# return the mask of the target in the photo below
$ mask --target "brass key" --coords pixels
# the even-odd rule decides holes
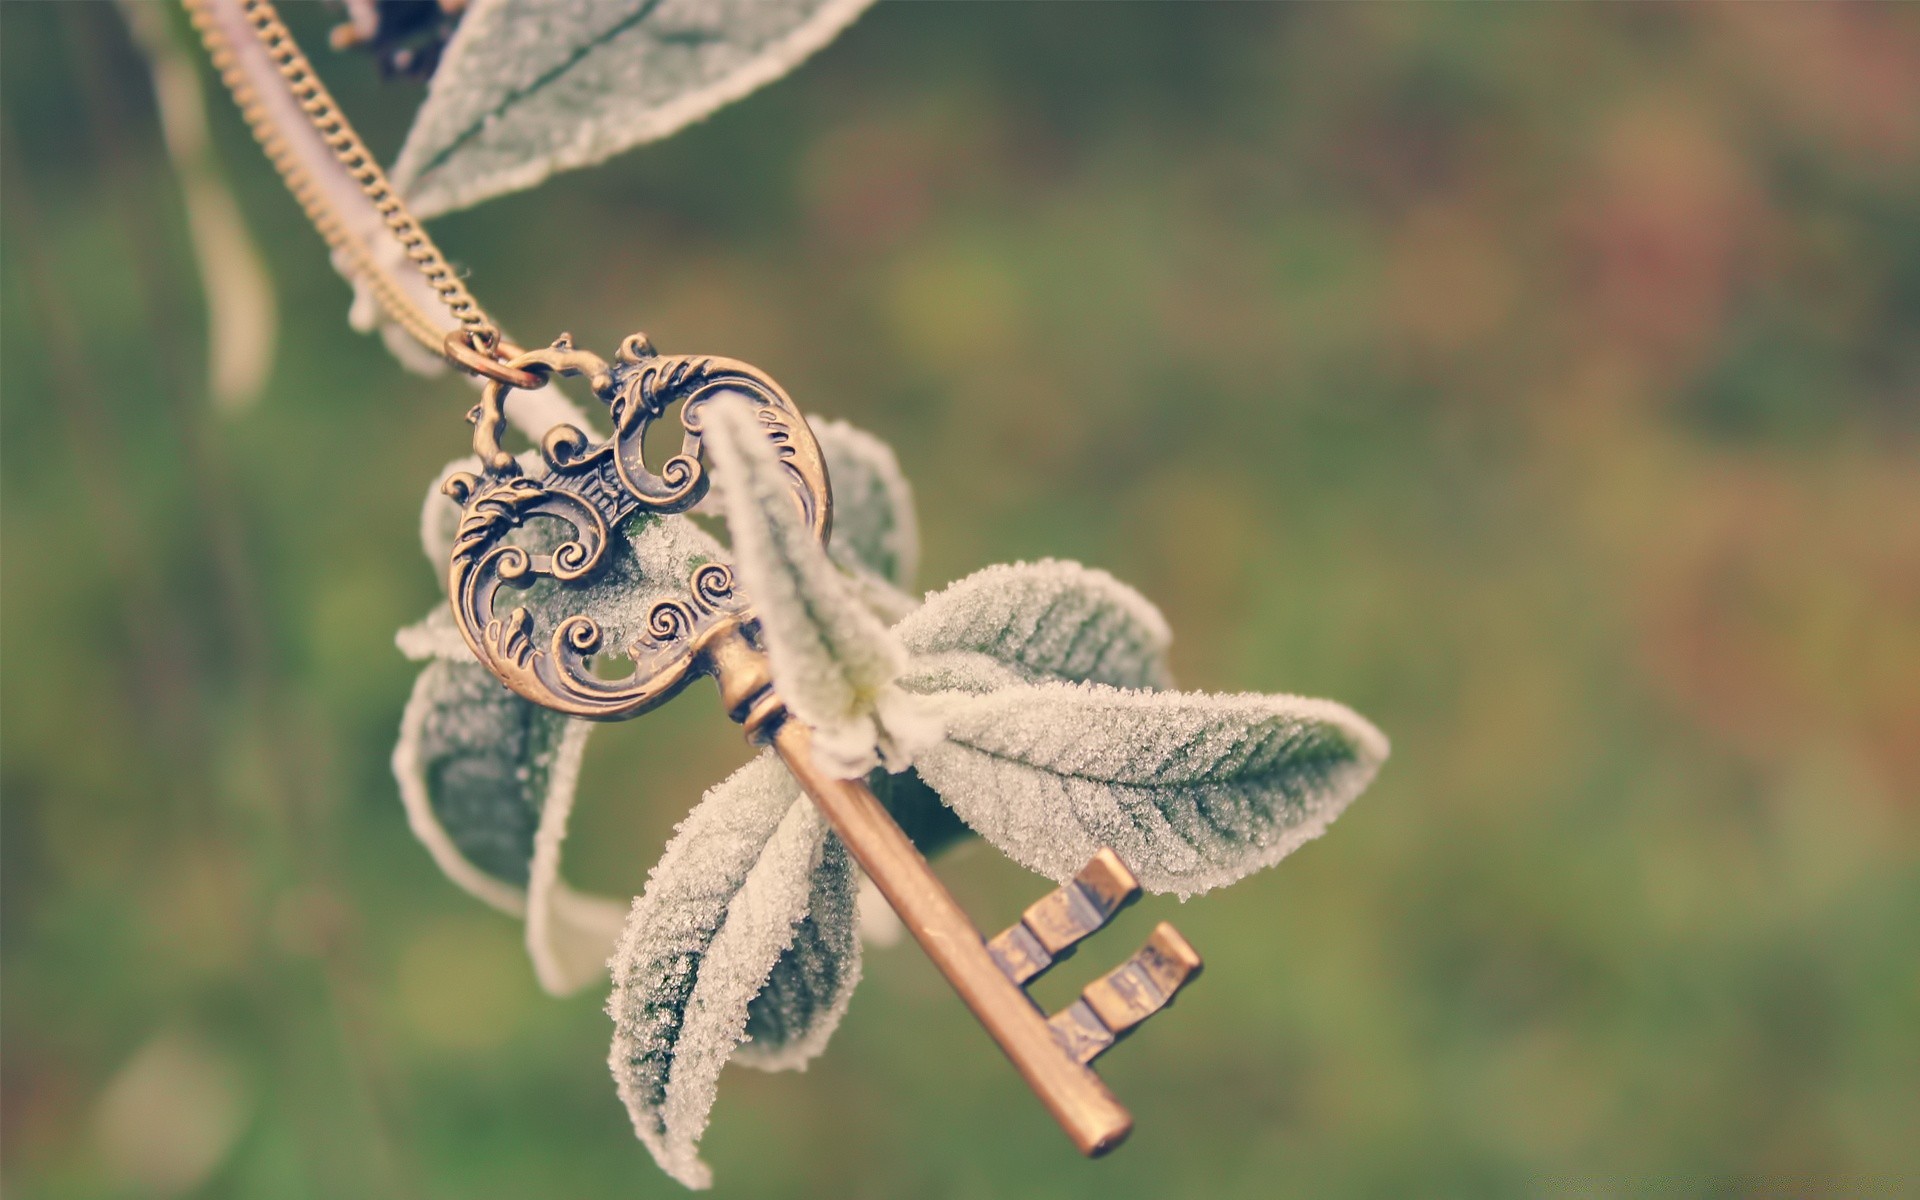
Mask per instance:
[[[694,570],[686,597],[656,603],[637,642],[621,649],[636,665],[625,679],[602,679],[588,665],[603,648],[601,627],[582,613],[539,632],[524,605],[497,616],[495,602],[502,589],[524,589],[542,581],[578,588],[598,577],[626,520],[638,512],[683,513],[704,497],[709,485],[700,438],[699,405],[722,392],[748,399],[790,470],[797,507],[823,545],[830,527],[831,493],[817,442],[790,398],[767,376],[743,362],[702,356],[658,356],[642,334],[626,339],[612,364],[573,346],[565,335],[551,346],[516,357],[509,366],[539,378],[580,374],[608,409],[614,433],[598,444],[572,425],[555,426],[540,442],[546,473],[532,480],[500,445],[510,384],[492,380],[470,416],[483,473],[450,476],[446,492],[463,507],[449,567],[449,598],[467,646],[508,686],[533,702],[579,717],[608,721],[638,715],[667,700],[700,675],[714,675],[726,710],[754,742],[771,746],[944,976],[1083,1153],[1095,1157],[1117,1146],[1131,1130],[1131,1117],[1087,1064],[1170,1000],[1200,970],[1200,958],[1171,925],[1162,923],[1135,957],[1088,985],[1075,1003],[1049,1019],[1023,989],[1139,894],[1138,883],[1112,850],[1103,849],[1072,881],[1027,909],[1019,923],[987,943],[869,787],[822,773],[811,756],[811,729],[790,715],[774,690],[766,657],[754,640],[758,623],[725,564],[709,563]],[[678,401],[683,432],[681,451],[653,474],[641,455],[648,426]],[[537,517],[563,521],[575,535],[545,554],[508,542],[505,537]]]

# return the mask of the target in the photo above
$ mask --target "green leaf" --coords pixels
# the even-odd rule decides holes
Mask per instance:
[[[1387,740],[1369,723],[1339,703],[1297,697],[1130,691],[1094,684],[1048,683],[1014,686],[979,694],[948,692],[932,698],[948,730],[945,741],[920,753],[915,768],[963,820],[1004,853],[1041,874],[1064,881],[1102,846],[1112,846],[1150,890],[1190,895],[1229,883],[1276,862],[1323,830],[1369,783],[1388,754]]]
[[[590,165],[631,147],[664,137],[783,75],[839,34],[872,0],[473,0],[446,52],[393,170],[393,181],[423,218],[536,185],[554,172]]]
[[[860,875],[837,836],[828,832],[822,851],[820,867],[813,872],[807,903],[807,915],[795,925],[792,940],[748,1006],[744,1043],[736,1050],[735,1061],[766,1071],[800,1069],[822,1052],[844,1013],[860,973],[858,894]]]
[[[877,761],[897,770],[909,763],[913,750],[938,735],[912,697],[893,686],[908,658],[899,640],[871,610],[852,581],[818,544],[795,504],[788,473],[748,402],[722,393],[703,405],[701,422],[732,541],[737,575],[758,616],[776,687],[791,712],[814,729],[814,754],[825,770],[847,778],[863,776]]]
[[[444,872],[458,885],[505,912],[525,916],[528,949],[541,985],[554,994],[569,994],[600,976],[626,910],[623,902],[573,891],[560,877],[560,849],[576,790],[580,763],[592,726],[529,703],[506,689],[469,655],[447,618],[433,636],[451,636],[450,656],[430,661],[419,677],[405,712],[392,764],[411,827]],[[416,648],[428,639],[420,630],[436,623],[432,618],[411,630]]]
[[[890,447],[876,437],[845,422],[834,420],[811,422],[827,466],[834,500],[833,528],[828,553],[835,564],[864,582],[870,579],[881,596],[878,608],[884,619],[899,620],[919,605],[919,597],[909,594],[917,570],[919,554],[918,531],[911,490]]]
[[[563,846],[590,724],[571,720],[514,695],[473,658],[444,604],[395,637],[404,654],[430,662],[417,683],[392,761],[411,825],[441,868],[459,885],[502,910],[526,917],[527,947],[541,986],[556,994],[573,992],[601,975],[628,906],[619,900],[575,892],[562,879]],[[540,587],[522,597],[547,629],[572,612],[584,611],[601,621],[614,645],[632,635],[656,599],[684,593],[693,568],[725,552],[686,517],[643,517],[628,523],[605,577],[576,592]],[[421,543],[441,585],[459,511],[435,486],[422,509]],[[534,522],[517,535],[526,545],[549,550],[564,534],[553,522]],[[476,465],[466,460],[450,464],[440,475]]]
[[[854,867],[837,840],[778,759],[766,753],[708,792],[671,841],[629,917],[613,961],[614,989],[607,1008],[616,1027],[609,1062],[637,1134],[665,1171],[690,1188],[708,1187],[712,1173],[696,1152],[707,1125],[721,1068],[747,1035],[756,1039],[746,1059],[764,1067],[795,1066],[819,1050],[840,1018],[859,973],[858,942],[854,935]],[[798,937],[801,952],[783,957]]]
[[[412,828],[450,879],[501,910],[519,914],[525,912],[525,894],[540,820],[556,788],[570,795],[589,726],[528,703],[510,692],[477,662],[433,661],[421,672],[405,711],[392,764]]]
[[[1044,681],[1093,682],[1136,688],[1163,688],[1172,684],[1164,656],[1172,637],[1162,616],[1141,594],[1102,571],[1066,561],[1044,560],[1038,563],[991,566],[932,595],[894,629],[913,657],[900,686],[915,693],[986,693]],[[874,778],[875,791],[928,854],[972,833],[915,772]]]
[[[413,827],[449,878],[499,908],[527,917],[527,945],[542,985],[556,994],[569,993],[601,976],[628,908],[623,901],[575,892],[562,879],[563,848],[580,757],[592,725],[573,722],[521,699],[499,685],[473,660],[445,604],[395,638],[407,657],[431,662],[417,685],[394,764]],[[848,568],[863,571],[873,594],[897,608],[913,604],[892,586],[912,564],[913,520],[910,496],[884,443],[842,422],[827,422],[820,439],[837,483],[845,479],[847,491],[837,496],[836,515],[852,529],[874,531],[873,536],[850,536],[838,544]],[[662,595],[679,590],[696,564],[726,553],[691,521],[676,516],[646,519],[629,526],[635,546],[620,555],[609,578],[588,591],[534,601],[543,623],[557,619],[560,604],[583,606],[607,623],[618,639]],[[441,588],[460,510],[438,488],[452,471],[480,469],[476,459],[448,463],[430,488],[421,512],[421,546]],[[810,959],[804,934],[775,977],[788,989],[818,979],[827,968]],[[563,772],[551,776],[537,758],[564,740]],[[493,733],[469,738],[463,746],[448,745],[444,732],[463,725]],[[558,530],[535,525],[520,535],[529,543],[554,539]],[[537,454],[522,455],[523,470],[542,470]],[[768,1063],[802,1060],[791,1052]]]
[[[1164,658],[1172,637],[1163,616],[1142,595],[1105,572],[1064,560],[990,566],[927,597],[923,605],[894,628],[915,661],[903,685],[914,691],[955,690],[984,691],[1013,682],[1071,681],[1099,683],[1128,688],[1167,688],[1173,683]]]

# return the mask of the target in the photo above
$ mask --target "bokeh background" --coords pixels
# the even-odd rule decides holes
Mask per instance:
[[[1910,6],[881,6],[795,76],[668,142],[437,224],[483,301],[529,341],[567,328],[592,347],[644,327],[662,347],[737,355],[767,368],[811,409],[889,438],[918,489],[929,587],[991,562],[1055,554],[1110,568],[1165,608],[1185,685],[1331,695],[1370,715],[1395,741],[1388,769],[1330,834],[1271,872],[1188,904],[1146,901],[1045,994],[1054,1000],[1171,915],[1210,959],[1206,977],[1102,1068],[1140,1121],[1131,1145],[1098,1165],[1078,1161],[911,946],[869,954],[866,981],[830,1051],[802,1076],[728,1071],[707,1146],[722,1195],[867,1197],[1893,1193],[1920,1187],[1920,10]],[[4,1188],[12,1196],[526,1197],[676,1194],[631,1136],[606,1073],[602,997],[539,994],[513,924],[446,883],[407,831],[386,762],[412,674],[390,636],[437,601],[414,519],[425,485],[465,444],[463,384],[412,377],[344,322],[348,293],[221,95],[210,95],[217,152],[272,268],[285,321],[273,382],[257,407],[224,415],[206,400],[203,304],[143,65],[111,6],[5,5],[3,330]],[[631,894],[697,793],[745,755],[712,705],[692,699],[596,739],[568,863],[577,883]],[[374,142],[391,154],[420,95],[358,57],[320,54],[329,81]],[[1045,885],[975,844],[941,869],[984,927],[1009,919]],[[336,14],[299,4],[290,18],[315,48]]]

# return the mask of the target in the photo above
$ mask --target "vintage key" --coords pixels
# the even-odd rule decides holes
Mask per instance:
[[[715,677],[725,710],[755,744],[770,744],[934,963],[1084,1154],[1101,1155],[1126,1138],[1132,1119],[1087,1064],[1170,1000],[1200,970],[1200,958],[1171,925],[1162,923],[1135,957],[1088,985],[1075,1003],[1049,1019],[1023,989],[1139,894],[1139,885],[1115,853],[1103,848],[1073,880],[1028,908],[1019,923],[987,943],[898,825],[863,782],[833,778],[814,765],[809,727],[788,714],[774,687],[748,598],[736,592],[730,567],[711,562],[694,569],[685,598],[658,601],[630,646],[606,648],[601,625],[582,612],[539,631],[527,606],[497,611],[502,592],[547,583],[565,590],[594,581],[610,561],[608,547],[637,512],[682,513],[701,501],[710,486],[701,446],[700,406],[722,392],[749,400],[790,474],[798,511],[823,545],[831,527],[831,492],[819,446],[794,403],[771,378],[743,362],[706,356],[661,356],[638,334],[625,339],[612,364],[561,339],[515,358],[510,366],[539,376],[580,375],[608,410],[614,432],[598,444],[573,425],[557,425],[540,440],[545,472],[536,480],[500,444],[511,386],[494,379],[469,417],[483,473],[452,475],[445,490],[463,508],[449,564],[449,599],[466,644],[506,685],[530,701],[582,718],[617,721],[661,704],[702,674]],[[648,427],[679,402],[682,448],[654,474],[641,456]],[[541,518],[562,523],[572,534],[547,551],[506,539]],[[616,653],[632,658],[635,670],[623,679],[602,678],[589,666],[594,655]]]

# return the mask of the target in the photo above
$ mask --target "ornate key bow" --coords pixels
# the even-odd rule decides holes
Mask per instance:
[[[834,778],[814,764],[809,727],[788,713],[774,686],[749,598],[737,591],[731,568],[716,562],[695,567],[685,595],[656,602],[631,644],[612,648],[600,623],[583,611],[541,630],[524,604],[499,611],[512,594],[537,586],[581,589],[610,569],[611,547],[635,513],[683,513],[703,500],[710,483],[702,448],[701,408],[720,394],[745,398],[778,452],[803,521],[824,546],[831,528],[831,492],[824,460],[807,422],[778,383],[743,361],[703,356],[660,356],[639,333],[623,342],[612,364],[561,339],[510,364],[537,377],[581,375],[609,413],[613,433],[598,443],[577,427],[558,424],[540,440],[544,474],[534,479],[500,443],[511,385],[494,379],[470,416],[483,473],[452,475],[445,490],[463,508],[449,563],[449,598],[467,647],[507,686],[530,701],[580,718],[615,721],[651,710],[702,675],[714,675],[726,710],[755,744],[770,744],[931,958],[1083,1153],[1096,1156],[1116,1146],[1130,1131],[1131,1118],[1087,1064],[1164,1005],[1200,970],[1200,958],[1172,926],[1162,922],[1139,953],[1084,988],[1078,1001],[1049,1018],[1023,989],[1138,895],[1140,886],[1115,853],[1103,848],[1071,881],[1028,908],[1019,922],[989,941],[981,936],[895,821],[863,783]],[[682,446],[655,474],[642,457],[648,431],[678,403]],[[544,552],[508,538],[537,518],[561,522],[572,534]],[[634,670],[622,679],[596,675],[592,660],[618,653],[633,660]]]

